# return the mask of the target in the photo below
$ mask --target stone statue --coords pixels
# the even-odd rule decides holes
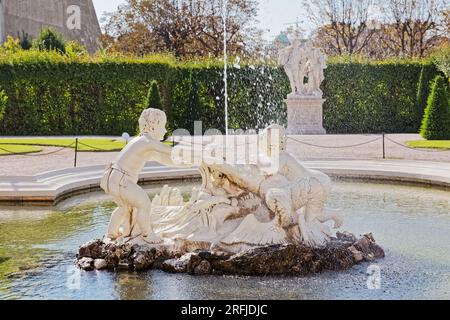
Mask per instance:
[[[279,169],[276,173],[269,175],[264,174],[255,167],[250,171],[237,170],[232,166],[226,165],[212,166],[222,172],[240,188],[251,192],[261,198],[269,210],[276,218],[270,224],[276,223],[277,229],[281,235],[283,230],[291,232],[291,238],[286,234],[282,242],[289,242],[293,240],[298,240],[308,245],[315,246],[322,246],[326,244],[330,235],[328,228],[321,224],[333,219],[335,228],[342,227],[342,219],[338,211],[330,210],[325,208],[325,203],[331,188],[331,181],[328,176],[320,172],[307,169],[285,150],[287,139],[284,128],[276,125],[267,128],[263,134],[265,139],[269,138],[271,129],[281,131],[279,144],[281,148]],[[264,239],[266,235],[258,234],[258,230],[266,230],[254,216],[247,217],[252,223],[248,225],[248,233],[252,239]],[[242,229],[233,238],[235,243],[248,243],[249,239],[241,238]],[[249,242],[254,245],[263,243],[254,242]],[[242,230],[246,224],[243,222]]]
[[[322,97],[322,91],[320,90],[320,86],[324,79],[324,75],[323,71],[326,67],[326,58],[321,50],[313,47],[311,42],[309,41],[303,44],[296,39],[293,44],[281,50],[279,56],[279,64],[283,66],[286,73],[289,78],[292,92],[289,96],[315,96]]]
[[[306,62],[304,58],[305,56],[303,49],[299,41],[295,40],[293,44],[281,50],[279,57],[279,64],[283,66],[286,73],[290,81],[291,89],[293,94],[299,93],[303,91],[304,85],[304,81],[306,74]]]
[[[325,78],[324,73],[324,69],[326,69],[326,57],[319,48],[311,48],[310,53],[310,59],[307,66],[308,77],[308,81],[307,94],[316,96],[321,97],[323,96],[323,92],[320,88],[321,83],[323,82]]]
[[[165,112],[155,109],[144,110],[139,120],[140,135],[127,144],[117,157],[116,161],[108,166],[101,181],[101,188],[112,197],[119,207],[113,213],[108,228],[106,237],[112,240],[123,239],[134,235],[140,235],[149,243],[159,243],[163,240],[154,232],[150,216],[151,210],[151,203],[145,191],[137,184],[140,173],[148,160],[156,161],[164,165],[175,165],[171,159],[172,148],[161,143],[166,131],[165,127],[167,119]]]
[[[118,206],[112,215],[105,238],[109,241],[122,243],[139,244],[143,242],[171,248],[177,252],[191,252],[196,250],[216,248],[228,252],[237,252],[259,246],[299,243],[313,247],[320,247],[326,245],[330,239],[331,233],[325,222],[334,220],[334,225],[337,229],[343,224],[339,211],[324,208],[331,186],[331,182],[328,176],[320,172],[307,169],[285,150],[287,139],[284,128],[276,125],[270,126],[259,136],[259,140],[267,142],[263,145],[268,149],[260,151],[267,158],[271,158],[272,152],[278,152],[279,165],[275,172],[267,172],[266,168],[258,164],[208,164],[204,162],[200,167],[202,186],[193,190],[189,201],[185,202],[178,189],[165,186],[160,193],[151,202],[146,192],[137,185],[139,174],[147,160],[153,160],[165,165],[175,165],[171,155],[172,149],[159,142],[165,134],[166,117],[163,111],[152,109],[144,110],[139,122],[141,134],[130,142],[122,151],[115,162],[107,168],[100,186],[114,199]],[[278,141],[273,141],[274,130],[278,130]],[[181,168],[190,165],[182,163]]]
[[[112,214],[107,233],[103,239],[92,240],[80,247],[76,264],[85,271],[95,270],[138,271],[154,268],[169,272],[186,273],[198,275],[225,274],[254,275],[305,275],[326,270],[344,270],[362,261],[371,261],[385,256],[383,249],[376,244],[371,233],[358,240],[352,233],[338,231],[334,237],[327,222],[334,222],[334,228],[341,228],[343,221],[340,211],[328,209],[325,205],[331,188],[331,180],[326,174],[306,168],[286,150],[287,137],[284,128],[277,125],[270,126],[257,136],[258,154],[255,163],[223,163],[222,154],[204,157],[199,168],[203,184],[193,189],[187,202],[177,188],[166,186],[152,200],[137,184],[139,174],[147,160],[154,160],[165,165],[187,167],[192,166],[179,158],[176,151],[160,142],[165,133],[166,117],[164,112],[154,109],[146,109],[139,120],[141,134],[130,142],[122,151],[115,162],[107,168],[100,185],[117,203],[118,207]],[[266,166],[266,159],[279,165]],[[215,144],[206,146],[220,148],[224,146]]]

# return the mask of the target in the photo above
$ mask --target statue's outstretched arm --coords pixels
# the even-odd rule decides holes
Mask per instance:
[[[159,163],[166,166],[171,166],[181,168],[190,168],[194,165],[188,163],[184,163],[176,162],[172,159],[172,154],[173,148],[160,142],[155,141],[151,143],[151,155],[149,158],[149,160],[158,162]]]

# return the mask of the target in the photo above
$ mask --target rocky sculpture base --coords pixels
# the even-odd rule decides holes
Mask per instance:
[[[241,275],[252,276],[281,275],[304,276],[328,270],[333,271],[345,270],[361,262],[379,259],[385,256],[383,249],[376,244],[372,234],[368,234],[359,239],[349,233],[338,233],[326,247],[320,248],[313,248],[303,245],[296,245],[292,244],[258,247],[236,254],[214,251],[199,251],[188,253],[172,252],[168,247],[151,247],[150,245],[106,244],[100,240],[93,240],[80,247],[76,262],[79,267],[84,270],[139,271],[157,269],[172,273],[186,273],[194,275]]]
[[[295,95],[289,95],[287,101],[288,121],[287,134],[292,135],[319,135],[326,134],[326,131],[323,127],[323,103],[326,101],[320,97],[301,96]]]

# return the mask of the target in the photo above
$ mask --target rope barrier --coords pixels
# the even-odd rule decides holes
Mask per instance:
[[[397,145],[410,150],[424,152],[429,153],[446,152],[450,152],[450,150],[447,149],[443,150],[429,150],[417,148],[410,147],[408,146],[393,140],[387,137],[385,137],[385,139]]]
[[[329,146],[319,145],[303,141],[297,139],[292,137],[288,137],[288,139],[299,143],[305,145],[312,147],[327,149],[339,149],[352,148],[370,144],[383,139],[383,136],[360,143],[350,145],[340,146]],[[0,149],[5,152],[9,155],[16,155],[32,157],[46,156],[58,153],[65,149],[73,147],[77,143],[73,141],[70,145],[64,146],[56,150],[46,153],[33,154],[19,153],[15,153],[2,147]],[[435,152],[450,152],[450,149],[442,150],[428,150],[410,147],[406,145],[393,140],[386,135],[385,135],[384,139],[394,144],[407,149],[420,152],[432,153]],[[104,149],[97,147],[78,141],[78,144],[94,150],[106,152],[110,152],[111,150]],[[181,146],[186,145],[193,145],[204,146],[204,144],[192,141],[189,143],[188,141],[184,141],[180,143]],[[247,142],[249,143],[239,144],[237,146],[249,145],[253,142]]]
[[[291,137],[288,137],[288,139],[295,141],[302,144],[314,147],[328,149],[336,149],[351,148],[360,146],[372,143],[378,141],[382,139],[382,137],[379,137],[375,139],[361,143],[351,145],[341,146],[326,146],[318,145],[299,140]]]
[[[46,156],[58,153],[65,149],[72,147],[76,143],[73,143],[67,146],[64,146],[59,149],[46,153],[33,154],[19,153],[15,153],[9,150],[0,147],[0,150],[4,151],[8,153],[8,155],[18,155],[22,156],[33,157]]]
[[[106,152],[110,152],[111,150],[104,149],[97,147],[92,146],[81,142],[79,141],[78,140],[78,144],[92,149],[94,150]]]

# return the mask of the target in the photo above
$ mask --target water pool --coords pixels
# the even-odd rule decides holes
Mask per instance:
[[[373,290],[367,286],[369,264],[365,263],[343,272],[328,272],[304,278],[282,277],[254,277],[216,276],[200,277],[168,274],[158,271],[139,273],[83,272],[73,267],[73,262],[79,245],[93,238],[100,238],[105,231],[110,214],[115,206],[107,197],[99,193],[74,198],[63,203],[53,210],[34,208],[0,208],[0,299],[450,299],[450,192],[428,188],[370,183],[336,181],[328,206],[343,208],[345,216],[344,229],[359,235],[368,232],[373,232],[376,240],[386,250],[386,259],[377,261],[375,267],[381,270],[381,288]],[[186,192],[192,188],[192,184],[183,184],[180,188]],[[161,186],[148,187],[149,194],[154,194]]]

